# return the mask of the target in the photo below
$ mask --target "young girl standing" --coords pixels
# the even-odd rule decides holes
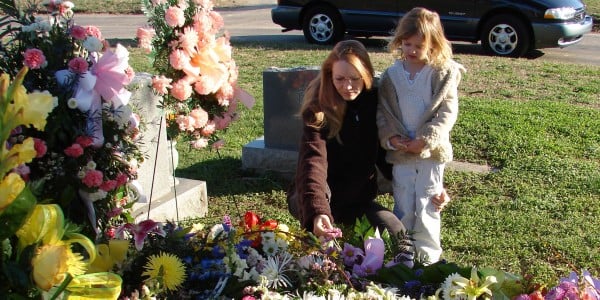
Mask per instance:
[[[452,47],[445,37],[441,22],[437,13],[419,7],[411,10],[400,19],[393,38],[387,47],[399,58],[382,74],[379,84],[377,122],[381,144],[387,151],[386,160],[393,164],[393,194],[395,202],[394,212],[412,234],[415,253],[423,262],[433,263],[439,260],[442,252],[440,237],[441,220],[440,211],[442,204],[435,196],[443,191],[443,175],[445,163],[452,160],[452,148],[450,142],[450,132],[457,118],[458,112],[458,87],[464,67],[452,60]]]

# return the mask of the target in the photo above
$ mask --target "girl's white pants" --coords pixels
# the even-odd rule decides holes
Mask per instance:
[[[443,175],[445,164],[436,161],[418,158],[415,158],[409,161],[393,165],[393,176],[394,180],[393,191],[393,195],[395,204],[393,212],[402,222],[410,234],[412,233],[415,255],[429,263],[433,263],[438,261],[442,252],[440,236],[441,222],[441,217],[431,200],[433,196],[440,195],[443,189]]]

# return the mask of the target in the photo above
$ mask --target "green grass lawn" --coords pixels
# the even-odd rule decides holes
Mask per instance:
[[[461,264],[493,267],[521,274],[531,274],[543,282],[552,284],[572,270],[586,268],[596,275],[600,275],[600,185],[600,67],[540,61],[532,59],[510,59],[457,53],[455,58],[468,69],[460,88],[460,115],[452,136],[456,160],[487,164],[495,170],[489,174],[446,172],[446,185],[454,200],[443,213],[442,240],[445,258]],[[247,143],[263,135],[263,92],[262,71],[271,66],[283,67],[314,66],[320,64],[330,48],[305,44],[245,43],[234,43],[234,57],[239,68],[239,85],[255,97],[257,102],[254,108],[241,110],[239,119],[225,135],[227,145],[218,152],[192,150],[183,143],[178,144],[181,158],[177,175],[206,181],[209,195],[209,214],[198,221],[208,224],[219,222],[224,213],[238,218],[247,210],[254,210],[266,217],[276,218],[293,226],[299,225],[287,214],[284,191],[288,182],[274,174],[257,174],[241,170],[241,149]],[[383,71],[391,62],[390,56],[382,50],[381,45],[368,44],[376,70]],[[137,71],[153,72],[140,48],[130,48],[132,64]],[[600,16],[600,0],[586,1],[593,15]],[[135,1],[106,1],[102,7],[125,7],[115,3]],[[382,195],[379,200],[388,205],[392,202],[390,195]],[[76,1],[80,8],[94,1]]]

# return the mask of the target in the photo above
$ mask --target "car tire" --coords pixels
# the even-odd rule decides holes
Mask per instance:
[[[531,43],[531,39],[527,25],[520,19],[514,16],[506,14],[504,14],[493,17],[485,23],[481,36],[481,41],[484,51],[492,55],[510,57],[520,57],[526,54],[530,49]]]
[[[304,17],[303,24],[303,32],[306,40],[311,43],[323,45],[335,43],[343,38],[344,32],[343,25],[339,13],[333,8],[326,6],[316,6],[309,9]]]

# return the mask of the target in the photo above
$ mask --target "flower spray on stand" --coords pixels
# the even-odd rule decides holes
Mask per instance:
[[[231,122],[237,119],[238,100],[249,108],[255,103],[251,96],[237,86],[238,70],[232,55],[228,32],[221,33],[224,25],[222,16],[214,10],[212,0],[143,0],[143,9],[148,19],[149,26],[139,28],[137,32],[139,46],[147,51],[158,74],[153,77],[152,84],[156,93],[163,96],[162,107],[165,111],[168,139],[175,140],[181,138],[190,143],[191,147],[201,149],[209,146],[218,149],[224,145],[224,141],[219,137],[219,132],[228,128]]]

